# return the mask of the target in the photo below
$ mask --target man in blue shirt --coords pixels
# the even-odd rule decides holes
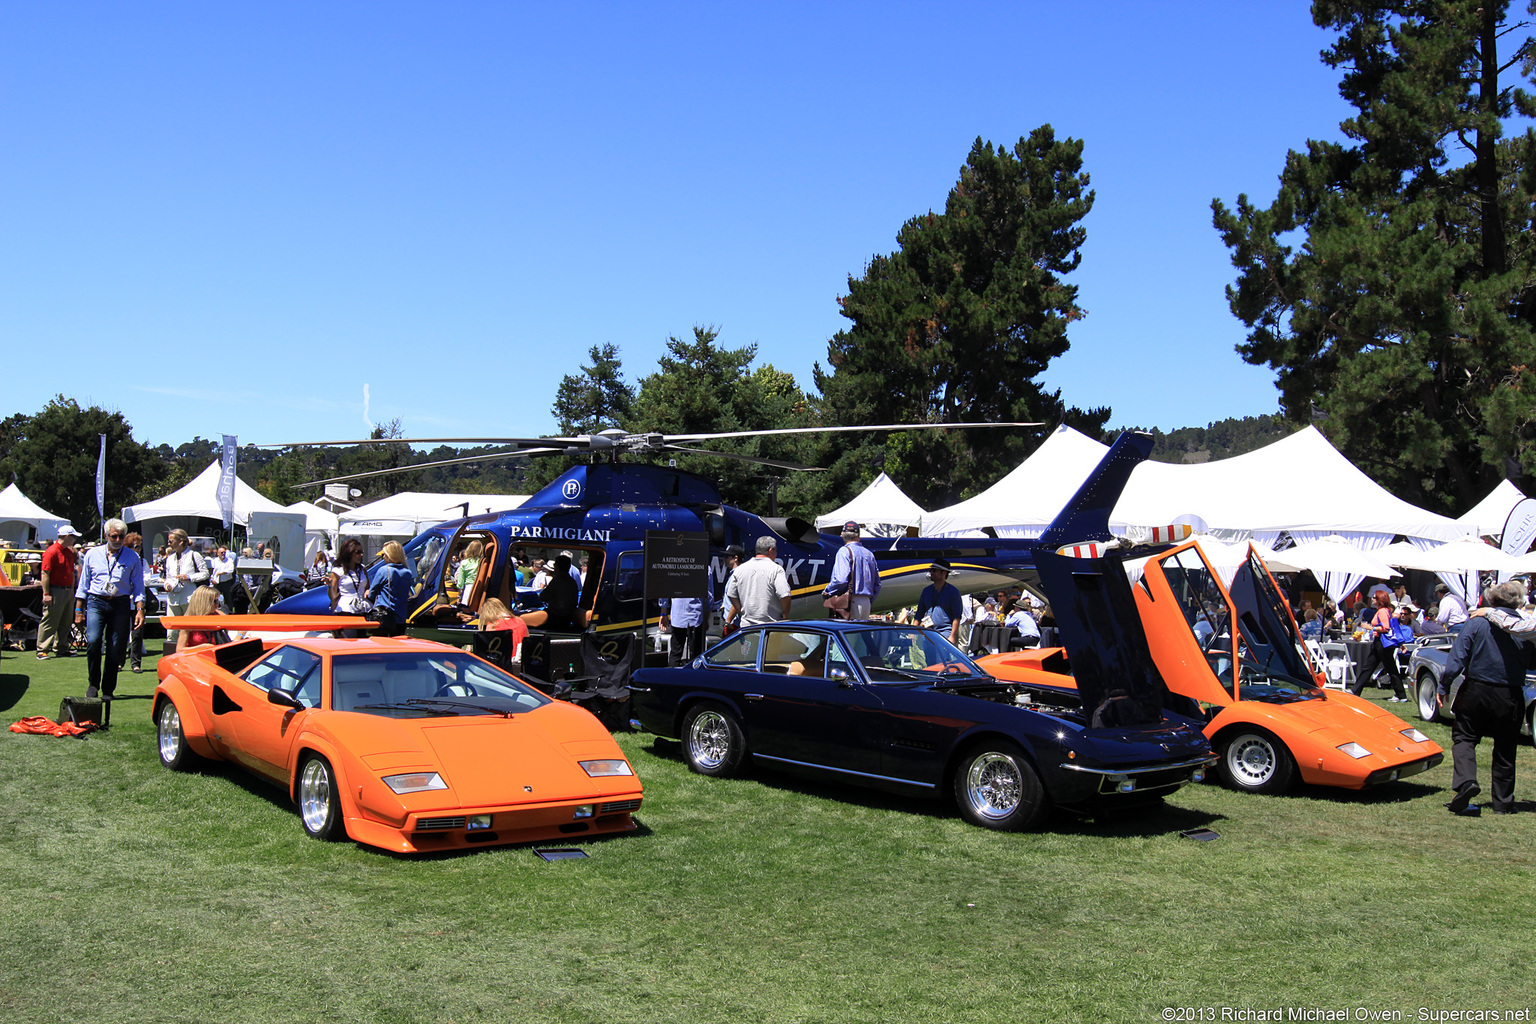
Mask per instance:
[[[958,589],[946,583],[952,568],[946,560],[939,559],[932,563],[929,571],[930,585],[922,590],[917,609],[917,619],[919,623],[928,624],[941,632],[948,632],[951,643],[958,645],[960,624],[963,613],[962,599]]]
[[[110,519],[103,525],[108,544],[90,549],[83,558],[75,593],[76,607],[75,622],[85,626],[87,643],[88,697],[111,697],[115,691],[117,675],[125,659],[131,632],[143,626],[145,598],[143,562],[133,550],[125,546],[126,526],[120,519]]]
[[[846,544],[836,554],[828,590],[834,590],[844,584],[850,596],[848,611],[850,620],[866,620],[870,618],[873,600],[882,587],[875,555],[861,544],[859,523],[849,522],[842,527],[841,536]]]
[[[704,651],[710,614],[714,601],[713,572],[709,571],[705,578],[707,598],[684,598],[662,599],[658,602],[662,609],[661,626],[670,633],[667,667],[674,667],[684,662],[690,662]]]

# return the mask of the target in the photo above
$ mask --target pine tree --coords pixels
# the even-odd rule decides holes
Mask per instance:
[[[1536,344],[1531,327],[1536,288],[1536,248],[1528,243],[1536,194],[1536,134],[1503,138],[1511,115],[1536,113],[1529,95],[1509,82],[1511,69],[1530,74],[1531,40],[1507,16],[1508,0],[1321,0],[1313,5],[1314,22],[1340,34],[1322,59],[1343,72],[1339,92],[1358,112],[1340,125],[1344,143],[1314,141],[1288,154],[1275,201],[1263,208],[1240,195],[1234,211],[1214,200],[1212,216],[1240,274],[1227,291],[1230,307],[1250,331],[1238,350],[1246,361],[1276,369],[1283,412],[1294,422],[1309,422],[1317,409],[1330,440],[1367,472],[1406,499],[1447,511],[1462,511],[1487,493],[1510,455],[1529,471],[1536,466]]]

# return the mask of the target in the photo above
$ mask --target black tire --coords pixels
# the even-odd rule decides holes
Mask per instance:
[[[1039,821],[1046,804],[1043,788],[1035,771],[1016,744],[997,739],[974,744],[963,753],[956,765],[953,781],[953,792],[960,814],[971,824],[999,831],[1019,831],[1031,828]]]
[[[1416,685],[1416,694],[1419,717],[1425,722],[1436,722],[1444,720],[1436,698],[1437,683],[1431,673],[1423,672],[1419,675]]]
[[[739,773],[747,752],[745,737],[739,723],[731,711],[719,704],[707,702],[692,706],[684,717],[681,735],[684,756],[691,770],[697,773],[713,777],[728,777]]]
[[[1532,744],[1536,747],[1536,703],[1528,711],[1527,722],[1529,729]]]
[[[177,771],[191,770],[203,760],[191,749],[186,740],[179,710],[173,701],[167,698],[163,700],[156,714],[157,745],[160,761],[166,768]]]
[[[334,772],[328,761],[320,755],[310,755],[300,765],[294,789],[302,824],[307,834],[320,841],[334,841],[346,837]]]
[[[1283,743],[1267,731],[1254,728],[1232,732],[1226,737],[1220,747],[1220,768],[1224,781],[1234,789],[1245,792],[1275,794],[1287,791],[1294,783],[1296,776],[1295,760]]]

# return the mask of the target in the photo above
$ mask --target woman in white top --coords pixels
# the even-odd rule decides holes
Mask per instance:
[[[368,581],[362,565],[363,551],[361,542],[356,537],[348,537],[342,541],[337,558],[332,564],[328,580],[331,608],[332,612],[347,615],[364,615],[371,607],[367,597]]]

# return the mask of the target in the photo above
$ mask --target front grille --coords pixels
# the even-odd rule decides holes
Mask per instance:
[[[456,817],[430,818],[417,819],[416,831],[429,831],[462,829],[466,827],[467,818],[463,816]]]
[[[641,804],[641,799],[608,802],[600,805],[599,812],[605,814],[637,811]]]

